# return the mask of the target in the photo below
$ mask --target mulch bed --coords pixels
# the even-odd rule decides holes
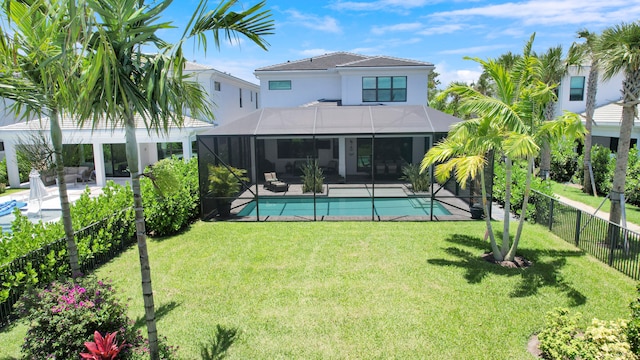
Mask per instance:
[[[493,256],[493,252],[489,252],[482,255],[482,257],[485,261],[499,265],[503,267],[510,268],[526,268],[530,267],[533,263],[521,256],[516,256],[513,261],[496,261]]]

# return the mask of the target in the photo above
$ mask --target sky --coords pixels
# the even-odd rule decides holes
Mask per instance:
[[[574,41],[581,42],[576,36],[577,31],[585,29],[598,33],[604,29],[618,24],[640,20],[640,0],[554,0],[528,1],[436,0],[326,0],[266,0],[266,7],[271,12],[275,27],[274,34],[265,37],[269,44],[267,52],[245,39],[232,43],[224,40],[218,51],[211,41],[206,53],[191,40],[184,46],[187,59],[216,69],[257,84],[253,71],[261,67],[342,51],[372,56],[381,55],[434,63],[442,88],[453,81],[474,82],[482,71],[477,63],[463,57],[476,57],[481,59],[496,58],[507,52],[520,53],[531,35],[535,32],[534,51],[541,53],[552,47],[561,45],[565,52]],[[162,21],[171,21],[177,28],[162,31],[161,38],[171,41],[177,40],[196,6],[197,0],[176,0],[162,16]],[[249,8],[259,1],[239,0],[236,9]],[[218,0],[210,0],[211,9],[218,4]]]

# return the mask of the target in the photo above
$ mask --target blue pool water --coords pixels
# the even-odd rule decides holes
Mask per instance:
[[[316,199],[316,216],[372,216],[372,203],[371,198],[350,198],[322,197]],[[265,197],[259,199],[259,210],[260,216],[314,216],[314,205],[313,198]],[[429,216],[431,209],[431,200],[423,198],[376,198],[374,204],[376,216]],[[239,212],[238,216],[256,216],[256,204],[255,200],[249,203]],[[451,213],[435,200],[433,206],[433,215],[450,215]]]

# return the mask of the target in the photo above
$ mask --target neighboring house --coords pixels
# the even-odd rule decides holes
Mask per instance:
[[[622,94],[622,83],[625,76],[621,73],[606,81],[600,78],[598,82],[595,113],[593,118],[592,137],[593,145],[598,144],[608,148],[613,151],[617,150],[622,112],[622,108],[619,104]],[[580,69],[574,66],[569,68],[568,74],[563,79],[559,87],[558,96],[557,114],[559,115],[563,110],[575,112],[581,114],[584,123],[586,115],[586,93],[590,66],[584,66]],[[631,135],[631,147],[640,140],[640,124],[636,118],[635,126]]]
[[[257,109],[259,98],[259,86],[206,66],[188,62],[183,72],[193,74],[194,80],[200,83],[207,94],[215,119],[197,119],[186,118],[184,128],[172,128],[167,135],[153,133],[148,133],[143,124],[139,122],[137,137],[139,144],[139,162],[141,169],[163,158],[175,155],[186,158],[191,158],[196,134],[233,119],[251,113]],[[111,130],[102,125],[92,132],[90,128],[78,129],[70,117],[62,119],[63,143],[67,145],[81,145],[79,164],[94,167],[97,184],[104,185],[107,177],[129,177],[126,163],[124,129]],[[11,113],[3,108],[0,117],[0,159],[6,155],[10,187],[20,187],[15,146],[28,143],[33,136],[49,136],[49,125],[46,117],[41,120],[32,120],[28,122],[17,122]]]
[[[212,106],[212,110],[214,115],[214,119],[199,119],[210,122],[216,125],[221,125],[229,121],[251,113],[259,108],[259,99],[260,87],[253,83],[241,79],[215,69],[211,67],[202,65],[189,61],[183,71],[185,75],[190,74],[202,87],[208,94],[208,99]]]
[[[253,181],[264,181],[262,172],[275,171],[282,176],[299,174],[299,166],[309,159],[316,159],[328,174],[336,173],[341,181],[383,179],[397,180],[404,165],[421,161],[425,153],[435,141],[446,134],[451,125],[461,120],[427,106],[428,77],[435,65],[426,62],[382,56],[368,56],[344,52],[337,52],[256,69],[255,74],[260,81],[260,92],[262,99],[260,110],[218,127],[198,136],[201,163],[222,162],[247,169]]]

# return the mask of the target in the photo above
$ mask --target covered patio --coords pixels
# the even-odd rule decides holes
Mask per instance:
[[[436,142],[446,135],[451,126],[462,120],[426,106],[339,106],[327,101],[314,106],[290,108],[265,108],[197,136],[202,214],[204,220],[218,216],[219,202],[232,200],[233,219],[254,221],[275,220],[409,220],[468,219],[472,189],[462,190],[452,181],[443,186],[435,183],[430,168],[431,184],[428,190],[414,191],[402,174],[410,164],[419,165],[425,152]],[[229,166],[246,170],[249,181],[243,182],[242,190],[237,197],[223,199],[214,197],[209,190],[208,165]],[[317,163],[323,172],[323,191],[316,193],[303,191],[300,167],[310,161]],[[267,185],[266,173],[273,173],[284,186],[276,188]],[[410,199],[406,205],[393,204],[394,210],[382,209],[393,200]],[[361,200],[357,205],[341,204],[343,209],[330,212],[338,203],[353,202],[353,198]],[[362,207],[361,211],[354,211],[354,207]],[[336,199],[351,199],[342,202]],[[296,209],[295,202],[301,205]]]

